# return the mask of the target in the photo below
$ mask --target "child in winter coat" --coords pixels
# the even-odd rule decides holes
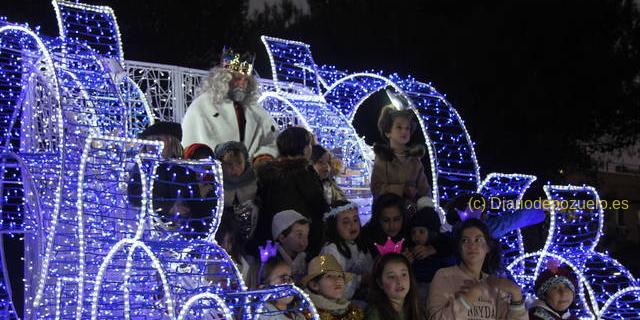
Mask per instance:
[[[277,138],[277,143],[279,155],[277,159],[266,163],[257,169],[258,177],[258,196],[261,200],[261,207],[258,225],[254,238],[258,244],[264,243],[270,234],[268,227],[274,215],[281,211],[291,209],[296,211],[311,221],[308,253],[312,256],[317,255],[322,245],[322,232],[323,228],[322,215],[329,210],[325,199],[322,184],[317,174],[309,162],[313,138],[312,134],[302,127],[289,127],[281,132]]]
[[[411,235],[409,243],[409,256],[418,285],[421,302],[427,299],[429,286],[435,274],[439,269],[450,266],[454,264],[454,259],[448,256],[444,256],[439,254],[434,244],[438,242],[439,238],[440,221],[438,215],[432,207],[425,207],[420,209],[412,219],[410,225],[411,231]]]
[[[538,299],[529,313],[529,318],[537,320],[550,320],[577,319],[577,316],[571,314],[570,307],[574,305],[575,294],[578,287],[576,279],[568,267],[559,265],[555,260],[551,260],[548,269],[541,273],[535,283],[535,288]]]
[[[307,275],[303,278],[302,283],[307,289],[307,291],[319,314],[321,320],[360,320],[364,318],[362,309],[343,297],[344,295],[345,286],[350,282],[353,277],[353,273],[345,272],[333,256],[325,255],[321,255],[314,258],[309,262]]]
[[[345,194],[337,184],[334,178],[335,172],[335,168],[333,166],[333,157],[326,149],[319,145],[315,145],[312,147],[311,160],[314,168],[321,180],[323,186],[325,198],[328,204],[332,204],[334,201],[341,200],[346,200]]]
[[[325,223],[325,233],[326,241],[324,246],[321,250],[321,254],[334,256],[341,267],[348,272],[354,273],[354,278],[347,286],[344,297],[349,300],[353,299],[354,295],[359,288],[363,287],[371,271],[373,260],[368,248],[360,232],[361,226],[357,205],[347,201],[337,201],[332,204],[330,211],[324,215]]]
[[[421,160],[425,153],[425,148],[421,145],[407,145],[416,127],[415,114],[410,110],[397,110],[391,104],[382,109],[378,122],[378,130],[388,144],[374,144],[375,160],[371,180],[371,191],[375,197],[385,193],[393,193],[403,197],[414,204],[418,198],[432,194],[427,180]]]
[[[243,143],[234,141],[230,141],[216,146],[214,153],[216,158],[221,161],[223,172],[224,202],[224,208],[233,208],[234,212],[244,238],[249,239],[253,234],[257,225],[259,212],[256,198],[257,190],[257,181],[255,173],[249,161],[247,149]]]

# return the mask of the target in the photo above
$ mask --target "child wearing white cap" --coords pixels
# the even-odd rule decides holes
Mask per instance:
[[[284,260],[290,264],[292,269],[292,276],[296,282],[300,281],[307,271],[306,256],[305,249],[306,251],[309,241],[309,233],[310,221],[299,213],[294,210],[285,210],[278,213],[273,217],[272,224],[272,234],[273,240],[279,244],[278,249],[278,255]]]

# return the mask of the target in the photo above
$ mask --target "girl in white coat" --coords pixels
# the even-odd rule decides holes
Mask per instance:
[[[351,300],[360,288],[366,288],[373,264],[373,260],[367,245],[365,244],[361,235],[361,224],[359,216],[357,204],[342,200],[333,203],[329,212],[324,215],[326,241],[321,251],[321,255],[330,255],[335,257],[337,261],[342,267],[344,271],[354,273],[354,279],[346,286],[344,294],[344,298]],[[362,298],[356,295],[355,299]]]

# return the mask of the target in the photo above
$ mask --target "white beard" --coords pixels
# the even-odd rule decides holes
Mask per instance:
[[[229,99],[233,101],[234,102],[239,103],[243,102],[246,97],[246,89],[239,88],[235,88],[231,90],[230,90],[228,94]]]

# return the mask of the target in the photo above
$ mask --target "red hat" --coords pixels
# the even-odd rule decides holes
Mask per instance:
[[[564,284],[575,293],[578,286],[577,280],[573,273],[567,265],[560,266],[559,262],[552,259],[546,264],[548,265],[547,269],[540,274],[536,280],[534,286],[538,298],[544,299],[548,290],[556,284],[560,283]]]
[[[192,159],[196,152],[201,150],[203,152],[210,155],[213,159],[214,154],[213,150],[205,144],[197,143],[195,143],[190,145],[184,150],[183,154],[183,158],[186,159]]]

